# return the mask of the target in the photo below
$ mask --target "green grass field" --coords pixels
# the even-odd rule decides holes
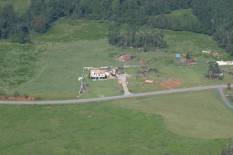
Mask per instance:
[[[47,106],[6,106],[0,105],[0,154],[7,155],[23,155],[27,154],[52,155],[66,154],[75,155],[104,155],[117,155],[121,154],[134,155],[144,154],[149,155],[218,155],[233,136],[233,112],[225,108],[217,92],[213,91],[200,92],[123,100],[87,105]],[[66,99],[75,98],[78,94],[80,83],[78,79],[82,74],[82,67],[117,66],[125,65],[116,61],[115,57],[123,53],[130,53],[137,58],[126,64],[139,64],[139,60],[144,60],[147,66],[158,69],[159,73],[147,75],[144,79],[152,79],[156,81],[156,85],[145,85],[142,78],[137,79],[133,76],[138,72],[138,68],[124,70],[132,75],[129,79],[129,88],[134,92],[154,91],[160,89],[159,82],[168,79],[180,79],[182,83],[181,87],[185,87],[232,82],[232,76],[226,75],[225,81],[209,81],[204,76],[207,70],[206,62],[214,59],[201,54],[201,50],[208,50],[217,51],[223,54],[222,58],[230,58],[217,44],[212,38],[206,35],[188,32],[180,32],[165,30],[165,38],[168,43],[168,48],[146,52],[139,52],[135,49],[122,49],[109,45],[106,37],[108,30],[108,23],[98,21],[61,19],[45,34],[32,34],[32,44],[21,45],[4,41],[0,41],[0,90],[12,95],[16,91],[23,95],[35,96],[41,99]],[[113,80],[96,82],[87,80],[88,90],[81,98],[121,95],[123,89]],[[191,52],[199,64],[192,66],[177,65],[174,54]]]
[[[78,95],[79,87],[80,83],[78,79],[82,74],[82,68],[88,66],[92,66],[97,67],[101,66],[114,65],[109,57],[109,53],[112,49],[112,47],[106,45],[106,40],[90,41],[86,41],[81,41],[72,42],[64,43],[49,43],[46,50],[40,60],[40,68],[41,68],[33,79],[22,85],[16,89],[21,92],[35,96],[52,99],[57,98],[73,98]],[[101,87],[93,89],[101,92]],[[105,81],[101,81],[102,85],[106,87]],[[114,90],[109,84],[109,90]],[[96,97],[93,93],[93,97]]]
[[[226,138],[233,137],[233,132],[231,129],[233,126],[232,117],[233,119],[233,112],[225,108],[223,104],[221,99],[216,91],[210,92],[205,91],[207,92],[188,93],[180,95],[168,95],[159,97],[155,97],[140,99],[136,99],[130,102],[126,101],[123,101],[119,103],[116,103],[116,105],[120,105],[127,108],[140,111],[146,113],[153,114],[157,114],[161,115],[164,119],[166,126],[173,132],[179,135],[191,137],[202,138]]]
[[[101,155],[105,154],[112,155],[124,154],[131,155],[151,154],[162,155],[166,154],[179,155],[218,155],[228,142],[228,138],[233,137],[232,126],[233,112],[225,108],[214,92],[199,92],[201,93],[184,94],[124,100],[91,105],[52,106],[26,106],[22,107],[14,106],[0,106],[0,154],[9,155],[15,154],[20,155],[28,154],[53,155],[65,154],[76,155],[94,155]],[[208,102],[204,99],[208,96]]]
[[[74,21],[62,19],[45,35],[36,35],[32,36],[33,40],[33,44],[29,45],[20,45],[13,43],[1,42],[1,47],[4,61],[1,61],[3,69],[0,71],[1,75],[5,75],[5,78],[1,78],[0,85],[2,90],[10,95],[17,91],[22,95],[26,95],[35,96],[42,99],[54,99],[56,98],[61,99],[74,98],[78,95],[80,82],[77,80],[82,74],[82,68],[86,66],[91,66],[95,67],[117,65],[117,61],[112,61],[112,55],[117,52],[115,48],[109,45],[104,37],[107,33],[108,28],[108,24],[94,21],[79,20]],[[88,88],[89,93],[81,97],[95,97],[109,95],[120,95],[121,90],[116,81],[104,82],[92,83]],[[62,28],[63,27],[63,32],[58,33]],[[72,37],[68,38],[66,37],[72,34]],[[11,83],[6,81],[13,81]]]
[[[5,61],[1,61],[6,67],[3,71],[8,73],[5,79],[12,81],[20,85],[11,85],[3,81],[0,87],[9,94],[14,94],[16,91],[23,95],[35,96],[41,99],[62,99],[75,98],[78,94],[80,84],[78,79],[82,74],[82,68],[91,66],[95,67],[106,66],[123,66],[123,64],[116,61],[115,57],[123,53],[129,53],[137,57],[128,64],[139,64],[139,60],[144,60],[149,67],[158,69],[159,75],[149,75],[142,79],[136,79],[135,76],[139,69],[125,70],[133,75],[129,79],[129,87],[132,92],[139,92],[152,91],[161,89],[160,82],[169,79],[178,79],[182,81],[181,87],[186,87],[211,84],[217,84],[232,81],[232,76],[226,76],[224,81],[211,81],[205,78],[208,66],[206,62],[213,59],[202,55],[201,50],[210,50],[224,53],[222,49],[218,47],[216,42],[206,35],[188,32],[165,31],[165,38],[168,44],[168,48],[146,52],[139,52],[134,49],[123,49],[114,47],[108,44],[106,37],[108,30],[108,23],[95,21],[79,20],[61,19],[45,34],[35,34],[32,36],[33,44],[29,45],[20,45],[13,43],[1,42],[1,48],[3,51]],[[118,85],[116,81],[90,82],[88,93],[81,98],[90,97],[120,95],[122,90]],[[199,64],[194,66],[180,66],[175,63],[175,53],[186,53],[190,51]],[[154,85],[144,85],[144,79],[153,79],[157,83]],[[18,57],[22,57],[25,61],[19,62]],[[229,55],[223,54],[223,59]],[[18,69],[19,71],[14,71]],[[10,78],[8,79],[8,74]]]

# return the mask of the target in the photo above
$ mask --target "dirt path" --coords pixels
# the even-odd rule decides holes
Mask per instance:
[[[129,91],[128,86],[127,75],[125,74],[120,74],[122,75],[117,75],[117,77],[122,86],[124,91],[124,95],[127,96],[131,95],[133,94]]]
[[[192,92],[208,90],[217,89],[223,89],[228,87],[225,85],[212,85],[210,86],[203,86],[188,88],[176,89],[159,91],[143,93],[134,94],[118,96],[106,97],[101,98],[83,99],[64,100],[60,100],[42,101],[0,101],[0,104],[5,105],[58,105],[77,104],[94,104],[100,102],[116,100],[131,98],[141,97],[154,96],[172,94],[181,93]]]

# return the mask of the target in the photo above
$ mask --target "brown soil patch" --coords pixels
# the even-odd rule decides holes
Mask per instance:
[[[172,89],[177,88],[182,84],[181,80],[167,80],[162,82],[161,81],[160,86],[163,88],[168,89]]]
[[[124,55],[120,55],[117,59],[118,61],[123,62],[127,62],[133,59],[135,57],[129,54],[122,54]]]
[[[0,100],[9,101],[33,101],[37,99],[35,97],[27,96],[0,96]]]

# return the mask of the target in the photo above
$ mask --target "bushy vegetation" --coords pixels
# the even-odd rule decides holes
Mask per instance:
[[[207,74],[208,78],[213,79],[219,79],[223,80],[224,78],[224,74],[222,70],[218,64],[219,63],[213,62],[209,63],[209,65],[208,76]]]

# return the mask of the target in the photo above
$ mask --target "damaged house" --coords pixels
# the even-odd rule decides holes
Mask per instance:
[[[107,67],[104,67],[100,68],[91,68],[90,70],[90,74],[89,72],[90,79],[95,80],[101,80],[110,79],[114,79],[116,77],[118,69],[117,68]]]

